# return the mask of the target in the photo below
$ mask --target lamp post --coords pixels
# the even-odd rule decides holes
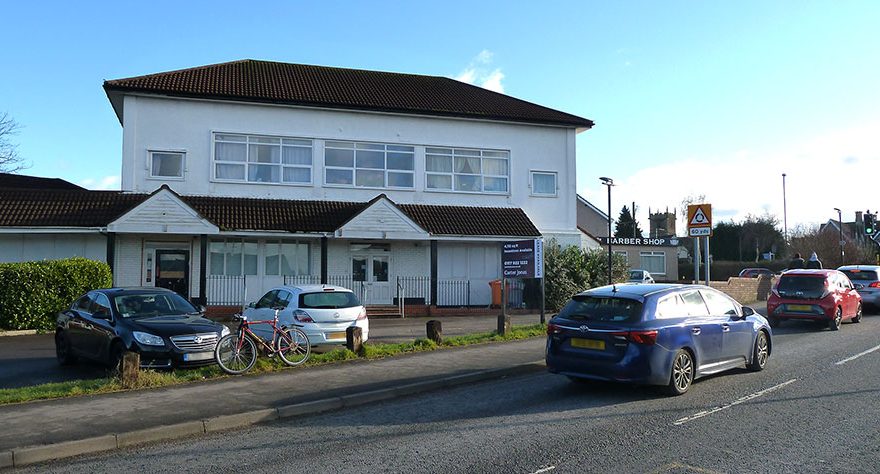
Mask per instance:
[[[608,284],[612,285],[612,253],[611,240],[612,236],[611,227],[611,188],[614,184],[613,179],[606,177],[601,177],[599,178],[603,185],[607,186],[608,200],[608,268],[607,272]]]
[[[840,265],[844,265],[844,242],[842,232],[842,214],[840,208],[834,208],[835,211],[837,211],[838,215],[839,243],[840,251]]]
[[[787,226],[787,216],[786,193],[786,182],[785,184],[786,173],[782,173],[783,202],[784,224],[784,241],[787,246],[788,241]]]

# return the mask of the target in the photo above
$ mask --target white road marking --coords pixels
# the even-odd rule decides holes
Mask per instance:
[[[877,346],[850,357],[837,362],[835,365],[841,365],[873,352],[880,350],[880,345]]]
[[[535,471],[531,474],[538,474],[546,472],[548,472],[555,469],[557,467],[555,466],[548,466],[548,467]]]
[[[758,397],[765,395],[795,382],[798,379],[792,379],[787,381],[766,389],[742,397],[728,404],[699,412],[693,415],[676,420],[673,424],[677,426],[727,409]]]

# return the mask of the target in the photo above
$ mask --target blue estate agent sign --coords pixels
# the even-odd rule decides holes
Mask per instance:
[[[543,241],[540,239],[527,240],[504,242],[502,249],[502,262],[503,276],[509,278],[543,278]]]

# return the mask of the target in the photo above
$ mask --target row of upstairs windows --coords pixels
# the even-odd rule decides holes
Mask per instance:
[[[300,138],[214,133],[212,173],[214,181],[300,185],[312,185],[314,140]],[[324,144],[323,184],[327,186],[415,190],[415,146],[405,145],[326,140]],[[473,193],[508,194],[510,189],[510,159],[508,151],[498,150],[425,147],[425,190]],[[163,179],[183,179],[186,168],[185,151],[151,150],[148,154],[149,177]],[[532,196],[557,196],[557,172],[531,170],[529,182]]]

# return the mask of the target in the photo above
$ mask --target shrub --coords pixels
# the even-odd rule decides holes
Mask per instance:
[[[544,246],[545,284],[545,304],[548,312],[558,312],[571,296],[587,289],[605,285],[607,281],[607,251],[600,248],[591,250],[585,252],[576,246],[561,247],[554,238]],[[612,255],[612,278],[614,282],[623,282],[627,280],[629,269],[624,256],[619,255]]]
[[[110,287],[112,283],[112,276],[109,266],[105,263],[78,257],[69,259],[0,264],[0,329],[52,329],[58,312],[69,306],[73,300],[90,290]]]

